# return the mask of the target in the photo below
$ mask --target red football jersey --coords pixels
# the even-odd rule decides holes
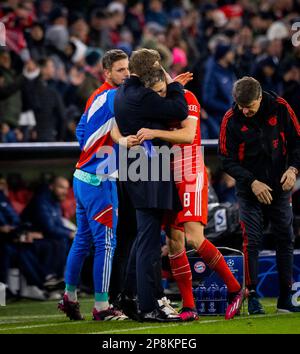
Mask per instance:
[[[175,144],[173,147],[178,149],[174,155],[174,176],[176,182],[180,182],[183,180],[188,180],[192,176],[203,170],[203,163],[201,149],[201,143],[200,120],[200,105],[197,99],[193,93],[185,89],[185,98],[187,102],[188,106],[188,115],[189,119],[194,119],[197,121],[197,125],[194,139],[192,144]],[[177,129],[181,127],[179,122],[175,125],[170,128]]]

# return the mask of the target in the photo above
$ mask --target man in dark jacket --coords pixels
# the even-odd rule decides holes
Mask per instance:
[[[28,78],[25,82],[23,95],[24,111],[33,110],[36,122],[36,140],[44,142],[62,141],[64,137],[65,123],[65,108],[61,97],[57,91],[49,86],[47,74],[50,66],[54,66],[50,58],[40,60],[31,74],[26,76]]]
[[[69,188],[69,184],[68,180],[62,177],[56,177],[49,187],[42,190],[35,195],[23,212],[22,215],[23,220],[32,224],[34,229],[43,233],[45,239],[37,242],[35,246],[48,275],[54,274],[59,278],[63,276],[63,272],[70,240],[74,238],[75,233],[63,225],[61,203],[66,198]],[[48,254],[54,254],[56,255],[55,259],[49,258]],[[49,249],[53,251],[53,253],[49,253]]]
[[[204,78],[202,97],[204,107],[208,115],[208,119],[202,123],[208,127],[208,136],[202,136],[205,138],[215,139],[218,137],[221,121],[224,114],[232,104],[231,92],[233,84],[236,79],[233,68],[234,54],[232,47],[228,45],[219,44],[216,48],[213,59],[209,59],[207,63]]]
[[[30,225],[22,224],[19,216],[13,208],[6,194],[6,192],[1,185],[0,190],[0,282],[7,283],[8,277],[8,270],[15,262],[25,277],[29,285],[35,285],[42,289],[45,276],[44,270],[39,263],[35,253],[33,243],[44,237],[42,234],[30,231]]]
[[[237,194],[240,210],[240,217],[244,241],[243,245],[246,263],[246,285],[250,291],[248,305],[249,314],[260,314],[264,312],[256,293],[256,288],[258,281],[258,254],[262,237],[263,217],[267,216],[272,226],[272,230],[277,242],[276,254],[279,277],[279,296],[277,306],[278,311],[285,312],[299,312],[300,308],[293,305],[291,299],[294,238],[292,223],[291,191],[295,183],[300,166],[300,125],[294,112],[286,101],[274,94],[262,91],[260,83],[252,77],[244,77],[235,83],[233,90],[235,105],[224,116],[221,127],[219,143],[219,152],[223,165],[224,171],[236,179]]]
[[[17,75],[12,68],[11,57],[10,53],[5,47],[0,47],[0,128],[2,123],[5,126],[7,130],[11,129],[12,136],[12,140],[17,140],[13,130],[17,128],[19,123],[19,118],[21,113],[22,107],[22,103],[21,90],[24,79],[23,75],[17,76]],[[2,140],[5,141],[3,137]]]
[[[145,180],[132,181],[130,174],[125,183],[135,209],[137,218],[137,238],[130,257],[136,257],[136,279],[131,282],[132,294],[137,286],[138,301],[142,321],[170,321],[175,320],[165,315],[158,307],[156,298],[157,270],[160,265],[160,239],[163,210],[177,210],[181,207],[174,182],[172,180],[163,181],[161,176],[155,181],[149,179],[151,172],[151,150],[148,150],[148,155],[142,152],[141,157],[145,159],[149,174]],[[143,74],[145,70],[149,70],[154,63],[160,60],[159,55],[156,51],[142,49],[132,54],[129,65],[131,76],[117,91],[114,104],[116,120],[122,136],[135,135],[143,127],[158,129],[167,129],[166,123],[175,119],[185,120],[188,113],[182,87],[179,83],[174,82],[169,78],[166,98],[162,98],[150,89],[144,87],[138,76]],[[137,164],[138,159],[128,158],[127,162],[129,175],[133,165]],[[153,144],[161,147],[167,144],[157,139]],[[122,178],[122,166],[120,166],[119,178]],[[133,263],[130,258],[129,264]],[[162,162],[160,158],[160,167]]]

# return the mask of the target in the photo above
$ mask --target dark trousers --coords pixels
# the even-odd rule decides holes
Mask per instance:
[[[118,198],[119,202],[118,213],[117,238],[117,243],[113,261],[109,292],[110,303],[114,303],[118,295],[123,291],[125,284],[126,269],[131,249],[137,233],[136,217],[136,213],[129,196],[124,182],[117,182],[118,192]]]
[[[157,306],[158,287],[157,285],[161,283],[161,248],[160,244],[161,232],[161,227],[163,212],[162,210],[154,209],[136,209],[137,227],[137,237],[131,250],[127,269],[125,293],[132,295],[137,294],[140,311],[144,313],[153,311]]]
[[[263,236],[264,217],[267,218],[271,225],[271,230],[276,242],[276,257],[279,280],[280,292],[280,296],[286,296],[290,290],[292,282],[294,236],[292,223],[293,221],[293,215],[291,203],[291,193],[287,192],[283,192],[279,195],[274,197],[271,205],[265,205],[261,203],[253,197],[238,194],[238,199],[240,210],[240,217],[243,234],[243,249],[245,257],[245,266],[246,283],[247,287],[255,289],[258,282],[258,256]]]
[[[64,272],[64,268],[66,261],[68,249],[68,244],[66,240],[63,239],[59,240],[46,238],[39,240],[35,240],[32,246],[35,254],[37,258],[44,270],[46,275],[54,275],[58,278],[63,277]]]
[[[8,243],[0,243],[0,282],[7,283],[8,271],[12,266],[17,266],[26,279],[29,285],[35,285],[42,288],[45,276],[44,271],[39,262],[35,254],[32,244]]]

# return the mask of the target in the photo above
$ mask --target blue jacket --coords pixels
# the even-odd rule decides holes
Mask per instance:
[[[20,224],[20,220],[19,216],[16,211],[15,211],[7,198],[1,190],[0,192],[0,226],[8,225],[13,226],[17,226]]]
[[[33,228],[43,233],[46,238],[57,239],[68,239],[71,231],[64,226],[62,222],[62,212],[61,207],[59,201],[56,200],[51,191],[47,188],[38,193],[31,201],[25,209],[22,215],[23,220],[29,222],[33,225]]]
[[[231,107],[233,101],[232,94],[232,90],[236,77],[232,69],[233,68],[224,68],[214,60],[210,60],[207,64],[206,71],[204,78],[203,88],[203,105],[209,116],[221,119],[226,111]]]

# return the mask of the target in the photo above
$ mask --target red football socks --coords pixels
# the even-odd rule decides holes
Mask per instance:
[[[209,268],[213,270],[219,275],[226,285],[228,289],[228,292],[236,292],[240,290],[241,286],[233,275],[228,266],[223,256],[220,252],[209,240],[205,239],[204,241],[197,251],[198,255],[203,258],[204,262],[209,266]]]
[[[185,250],[169,257],[173,276],[176,282],[181,294],[183,303],[183,307],[195,308],[195,304],[193,295],[192,284],[192,275],[189,262],[186,254]]]

